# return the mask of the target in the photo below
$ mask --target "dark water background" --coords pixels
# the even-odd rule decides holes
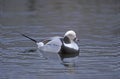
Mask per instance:
[[[120,79],[120,55],[120,51],[119,47],[120,41],[120,1],[118,0],[0,0],[0,79]],[[31,50],[36,49],[36,45],[34,43],[18,34],[20,33],[18,32],[24,33],[38,40],[49,37],[58,35],[63,36],[66,31],[71,29],[75,30],[79,39],[80,55],[77,62],[75,67],[66,67],[61,64],[61,62],[57,62],[56,63],[57,59],[52,59],[47,60],[40,57],[40,53],[36,51],[28,51]]]

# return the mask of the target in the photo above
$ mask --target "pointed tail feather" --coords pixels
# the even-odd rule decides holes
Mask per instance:
[[[38,42],[34,39],[25,35],[26,34],[20,34],[23,36],[31,40],[36,43]]]

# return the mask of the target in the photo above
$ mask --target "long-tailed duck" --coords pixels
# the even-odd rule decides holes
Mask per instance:
[[[79,55],[79,48],[76,42],[77,38],[76,37],[76,33],[72,30],[68,30],[70,31],[67,31],[63,37],[60,37],[56,36],[58,37],[54,37],[47,39],[46,39],[41,42],[37,42],[36,40],[29,37],[24,34],[21,35],[25,37],[26,37],[31,40],[35,42],[37,44],[38,48],[40,51],[49,52],[55,52],[59,54],[61,58],[62,61],[67,55],[68,59],[70,57],[74,57]]]

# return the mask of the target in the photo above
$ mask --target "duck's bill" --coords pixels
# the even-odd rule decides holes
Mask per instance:
[[[78,42],[80,40],[77,38],[75,38],[74,41]]]

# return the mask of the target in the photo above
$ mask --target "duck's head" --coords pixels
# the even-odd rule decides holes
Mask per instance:
[[[73,41],[77,40],[75,31],[71,30],[70,30],[66,32],[64,36],[64,39],[65,43],[69,43]]]

